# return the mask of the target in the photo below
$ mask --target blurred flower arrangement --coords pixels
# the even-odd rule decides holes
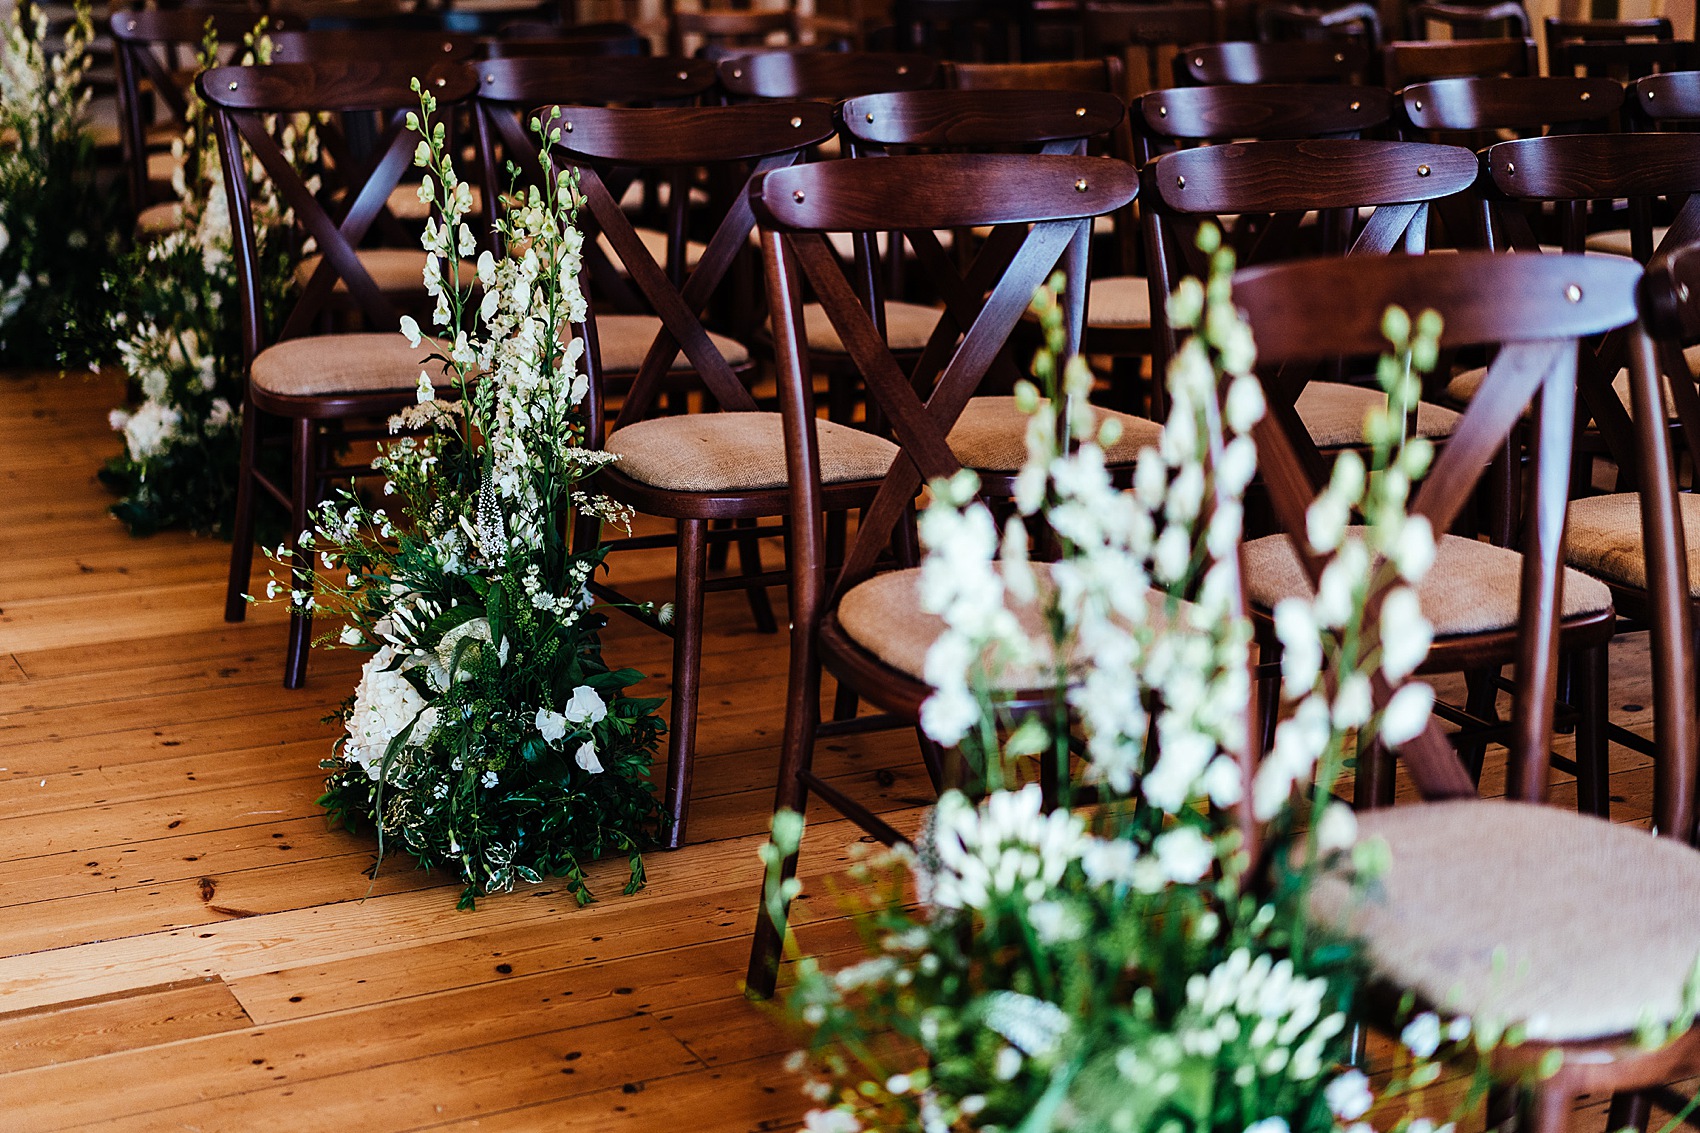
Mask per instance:
[[[184,134],[173,142],[173,183],[180,222],[175,229],[129,251],[108,278],[111,332],[120,362],[141,402],[111,413],[111,426],[122,434],[125,447],[100,473],[102,481],[120,497],[110,510],[138,536],[173,527],[228,537],[234,517],[245,370],[239,297],[241,282],[221,168],[207,110],[191,86]],[[285,314],[294,289],[293,271],[306,246],[294,238],[292,214],[261,169],[250,174],[254,221],[258,232],[260,293],[266,317],[274,322]],[[305,114],[277,126],[284,157],[305,173],[320,160],[316,124]],[[264,17],[244,39],[241,65],[270,62]],[[209,28],[197,60],[201,70],[217,64],[219,44]],[[280,454],[263,449],[263,459],[280,464]],[[308,187],[317,192],[318,177],[307,177]]]
[[[1407,679],[1426,654],[1430,633],[1411,590],[1433,559],[1432,531],[1405,513],[1408,491],[1432,458],[1428,442],[1402,436],[1405,409],[1418,395],[1411,369],[1433,365],[1439,320],[1387,313],[1393,352],[1381,369],[1389,404],[1370,421],[1371,464],[1348,452],[1309,514],[1308,540],[1328,564],[1317,595],[1276,611],[1286,709],[1270,754],[1249,773],[1252,626],[1241,605],[1238,555],[1243,495],[1257,468],[1251,429],[1265,411],[1250,332],[1230,301],[1231,256],[1211,229],[1200,242],[1214,258],[1209,283],[1187,280],[1169,302],[1172,321],[1192,334],[1170,368],[1171,413],[1159,446],[1141,453],[1131,492],[1114,488],[1103,459],[1117,426],[1096,421],[1087,401],[1092,375],[1078,357],[1059,368],[1060,316],[1049,294],[1035,301],[1052,341],[1019,394],[1031,416],[1013,514],[1000,531],[970,472],[932,486],[933,501],[922,515],[922,601],[947,627],[929,654],[923,727],[939,743],[958,748],[991,789],[981,802],[946,791],[915,844],[861,860],[849,904],[868,958],[833,973],[800,955],[784,1007],[811,1035],[794,1066],[811,1070],[809,1131],[1083,1130],[1266,1133],[1360,1130],[1375,1098],[1364,1073],[1348,1067],[1348,1017],[1363,974],[1359,948],[1307,917],[1306,896],[1319,869],[1340,870],[1368,885],[1386,847],[1357,839],[1354,815],[1332,792],[1353,744],[1403,742],[1425,726],[1433,694]],[[1434,1058],[1502,1040],[1500,1028],[1424,1015],[1411,1022],[1387,1096],[1417,1093],[1440,1073]],[[1047,753],[1067,767],[1072,743],[1099,805],[1047,811],[1030,763]],[[798,884],[781,873],[801,837],[802,817],[782,812],[767,847],[767,914],[783,926]],[[1011,664],[1048,674],[1053,711],[1015,715],[991,692],[990,674]],[[1029,638],[1013,612],[1038,609],[1046,633]],[[1047,564],[1029,559],[1034,529],[1059,553]],[[1377,673],[1399,691],[1378,711],[1370,692]],[[1408,1109],[1395,1126],[1425,1133],[1433,1123]],[[1469,1100],[1478,1101],[1487,1081],[1480,1069]]]
[[[342,715],[346,726],[322,802],[336,817],[377,827],[381,846],[397,842],[424,864],[454,871],[466,885],[461,903],[549,875],[562,876],[581,904],[592,899],[583,866],[607,854],[629,855],[628,894],[645,882],[640,851],[659,833],[660,815],[648,774],[662,725],[655,701],[624,694],[643,674],[605,665],[597,633],[603,623],[587,587],[606,545],[575,548],[566,539],[582,519],[628,520],[617,505],[578,486],[610,457],[583,447],[588,379],[579,367],[583,341],[564,332],[587,313],[577,282],[581,248],[571,176],[527,189],[500,222],[507,256],[479,255],[476,281],[459,279],[459,259],[478,250],[470,225],[471,188],[458,177],[428,90],[409,126],[429,125],[414,160],[425,169],[419,198],[437,209],[424,234],[427,291],[436,299],[437,349],[454,395],[443,399],[422,370],[417,403],[391,421],[392,431],[413,433],[388,442],[376,465],[398,503],[394,517],[347,490],[321,507],[301,543],[330,576],[320,601],[298,571],[292,583],[292,602],[345,617],[340,644],[372,654]],[[424,337],[412,318],[403,318],[403,331],[417,347]]]
[[[83,365],[99,359],[104,328],[102,278],[117,252],[115,197],[98,185],[94,139],[88,129],[87,51],[93,32],[90,6],[79,2],[58,53],[50,52],[48,17],[39,7],[22,3],[12,6],[0,45],[0,365],[38,367]]]

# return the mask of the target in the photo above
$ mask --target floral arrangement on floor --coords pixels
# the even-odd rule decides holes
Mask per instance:
[[[117,252],[116,198],[98,183],[94,140],[88,129],[87,49],[93,33],[90,6],[80,2],[58,53],[50,53],[48,17],[39,7],[20,3],[12,8],[0,45],[0,366],[82,366],[102,356],[103,309],[102,278]]]
[[[628,894],[645,882],[640,851],[658,836],[661,818],[648,773],[663,726],[657,701],[625,695],[644,675],[604,664],[597,633],[603,622],[586,585],[607,551],[604,543],[575,549],[566,538],[586,518],[625,522],[620,508],[578,486],[610,457],[584,448],[582,341],[564,332],[587,315],[578,284],[581,245],[571,176],[526,191],[500,222],[507,256],[479,255],[476,281],[459,279],[458,260],[478,250],[470,225],[471,189],[458,177],[439,122],[419,145],[420,198],[437,209],[424,234],[427,288],[436,301],[437,349],[448,378],[434,389],[429,372],[421,371],[417,403],[391,422],[392,430],[416,433],[389,441],[376,464],[397,504],[394,516],[346,490],[320,508],[300,550],[334,576],[318,599],[297,573],[291,598],[297,605],[346,617],[339,644],[372,654],[341,717],[346,725],[321,803],[340,819],[376,826],[382,846],[398,843],[423,865],[451,869],[466,885],[461,903],[549,875],[563,876],[581,904],[592,899],[583,866],[607,854],[629,857]],[[426,91],[409,128],[432,122],[437,103]],[[412,318],[403,318],[403,330],[417,347],[424,337]]]
[[[1267,757],[1249,774],[1252,627],[1240,604],[1241,498],[1257,467],[1250,431],[1265,411],[1250,333],[1230,301],[1231,256],[1211,229],[1200,242],[1214,258],[1210,282],[1186,281],[1169,303],[1171,320],[1192,334],[1170,368],[1171,413],[1158,446],[1140,455],[1131,492],[1113,486],[1102,455],[1117,433],[1087,405],[1092,378],[1081,358],[1057,367],[1061,317],[1046,294],[1035,303],[1053,343],[1019,393],[1031,417],[1013,513],[1000,531],[970,472],[934,485],[922,519],[922,601],[947,627],[928,655],[924,730],[944,746],[957,746],[994,789],[980,802],[946,791],[915,844],[862,860],[849,904],[868,958],[833,973],[802,955],[784,1008],[811,1036],[794,1066],[811,1070],[809,1131],[1064,1131],[1363,1132],[1373,1098],[1366,1075],[1348,1067],[1348,1014],[1362,974],[1360,950],[1307,918],[1306,895],[1320,868],[1372,879],[1386,847],[1357,840],[1354,814],[1331,793],[1354,743],[1407,741],[1426,725],[1433,693],[1408,679],[1427,652],[1430,634],[1411,589],[1433,560],[1433,532],[1406,514],[1406,495],[1433,455],[1426,441],[1401,436],[1405,410],[1418,395],[1411,369],[1433,365],[1439,326],[1389,310],[1393,355],[1382,368],[1389,404],[1371,420],[1372,464],[1347,452],[1309,515],[1307,538],[1328,563],[1316,598],[1285,602],[1275,614],[1287,711]],[[1413,1095],[1440,1073],[1432,1058],[1502,1041],[1500,1028],[1425,1014],[1410,1022],[1399,1066],[1382,1096]],[[1055,711],[1015,717],[987,691],[999,665],[1037,665],[1054,675]],[[1046,811],[1030,764],[1047,753],[1067,763],[1072,743],[1099,805]],[[768,914],[782,925],[799,884],[781,872],[802,835],[800,815],[780,814],[768,847]],[[1029,639],[1012,611],[1038,609],[1047,633]],[[1036,527],[1059,552],[1047,565],[1029,560]],[[1399,691],[1377,711],[1370,686],[1377,672]],[[1057,404],[1078,447],[1058,447]],[[1416,1133],[1432,1125],[1409,1110],[1396,1123]]]
[[[176,229],[129,251],[108,278],[111,335],[120,361],[140,402],[111,414],[112,427],[123,435],[125,449],[105,465],[100,479],[120,497],[110,510],[138,536],[173,527],[228,537],[234,518],[245,368],[239,295],[241,283],[222,172],[206,110],[192,86],[188,93],[185,131],[173,144],[173,185],[181,222]],[[294,289],[294,268],[304,248],[293,236],[293,215],[263,173],[254,178],[251,195],[258,234],[260,293],[268,320],[282,319]],[[318,129],[310,117],[301,114],[278,129],[285,158],[305,173],[319,161]],[[263,19],[245,39],[241,65],[269,62],[270,50]],[[203,70],[218,63],[218,41],[209,28],[197,61]],[[268,449],[260,457],[281,468],[281,455]],[[316,192],[318,178],[306,180]]]

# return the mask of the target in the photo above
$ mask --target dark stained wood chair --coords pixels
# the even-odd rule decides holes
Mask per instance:
[[[635,288],[660,321],[611,426],[605,425],[606,379],[599,342],[599,313],[574,331],[587,339],[585,360],[590,379],[588,444],[619,457],[598,476],[599,489],[640,512],[673,521],[676,534],[676,613],[670,626],[645,619],[674,638],[666,797],[669,846],[684,844],[693,771],[704,593],[783,583],[784,572],[708,579],[708,532],[711,521],[751,522],[785,516],[788,504],[780,415],[762,411],[723,347],[701,321],[755,225],[743,183],[796,162],[802,153],[834,133],[831,110],[817,103],[773,103],[727,107],[643,108],[561,107],[551,128],[561,129],[555,160],[578,171],[582,224],[605,239]],[[698,264],[677,285],[639,236],[614,194],[630,173],[654,170],[667,180],[675,170],[701,167],[735,174],[740,189],[714,202],[719,220]],[[832,455],[831,511],[861,506],[892,457],[889,441],[842,425],[824,427]],[[704,413],[658,414],[660,393],[693,374],[703,399]],[[689,375],[676,374],[672,365],[681,352],[690,362]]]
[[[761,226],[769,292],[775,315],[792,503],[792,639],[787,715],[775,807],[801,811],[812,793],[886,842],[900,840],[897,832],[863,803],[812,773],[816,739],[886,724],[913,723],[929,690],[922,676],[925,651],[943,623],[919,610],[912,528],[915,497],[927,479],[951,476],[961,468],[948,439],[1037,289],[1060,260],[1077,281],[1090,239],[1091,217],[1125,205],[1136,193],[1135,171],[1114,159],[1060,155],[932,154],[800,166],[770,174],[751,186]],[[923,231],[985,225],[1008,227],[1019,239],[1013,255],[997,257],[1000,273],[931,388],[916,389],[886,347],[876,326],[877,298],[848,278],[826,239],[825,232]],[[830,577],[823,529],[814,517],[831,504],[823,478],[827,438],[815,416],[801,296],[805,284],[817,294],[863,371],[870,398],[889,422],[899,447],[841,567]],[[873,703],[884,715],[821,723],[819,702],[822,666]],[[776,979],[780,936],[764,911],[758,915],[748,979],[750,993],[770,996]],[[1084,291],[1065,285],[1066,331],[1070,349],[1081,341]],[[922,748],[934,786],[962,779],[961,771],[925,742]],[[990,240],[980,256],[998,251]]]
[[[1123,59],[1127,69],[1128,90],[1120,93],[1131,98],[1166,85],[1173,72],[1173,58],[1180,49],[1188,45],[1223,41],[1226,37],[1227,5],[1223,0],[1163,0],[1159,2],[1128,2],[1124,0],[1084,0],[1081,17],[1086,54],[1092,57],[1114,55]]]
[[[420,29],[375,29],[351,28],[328,30],[281,30],[272,35],[274,62],[287,63],[406,58],[420,71],[440,63],[460,63],[476,59],[480,53],[478,41],[471,36]]]
[[[1268,43],[1308,42],[1334,44],[1355,44],[1370,50],[1379,47],[1383,37],[1379,9],[1367,0],[1356,0],[1336,6],[1320,7],[1305,4],[1265,3],[1257,8],[1258,37]]]
[[[1385,839],[1391,863],[1368,895],[1335,877],[1320,884],[1310,904],[1314,916],[1364,941],[1378,1004],[1413,999],[1418,1007],[1528,1029],[1526,1042],[1494,1053],[1493,1071],[1502,1083],[1523,1085],[1529,1103],[1518,1128],[1559,1133],[1583,1094],[1616,1092],[1608,1127],[1646,1126],[1645,1098],[1629,1095],[1700,1071],[1700,1032],[1692,1028],[1670,1045],[1644,1046],[1633,1037],[1645,1013],[1677,1020],[1700,929],[1700,856],[1694,852],[1695,718],[1685,540],[1677,522],[1665,435],[1657,428],[1641,432],[1649,478],[1640,502],[1656,607],[1652,643],[1659,765],[1654,802],[1656,836],[1540,804],[1547,796],[1557,659],[1571,580],[1563,568],[1568,448],[1580,342],[1633,323],[1638,266],[1621,259],[1467,254],[1463,257],[1319,262],[1254,269],[1235,278],[1235,298],[1251,322],[1265,365],[1308,363],[1323,349],[1374,354],[1386,306],[1436,310],[1444,319],[1443,347],[1498,345],[1494,371],[1451,446],[1414,493],[1413,510],[1444,530],[1495,441],[1529,411],[1541,436],[1519,575],[1518,671],[1527,678],[1516,699],[1506,799],[1483,801],[1435,723],[1399,752],[1422,803],[1359,814],[1360,836]],[[1310,482],[1275,422],[1266,421],[1258,436],[1260,461],[1297,488]],[[1640,420],[1660,417],[1651,345],[1640,330],[1631,330]],[[1642,284],[1644,297],[1674,298],[1679,280],[1655,275]],[[1533,1072],[1555,1052],[1563,1058],[1556,1073]],[[1325,308],[1306,300],[1318,292],[1341,297]],[[1285,507],[1302,528],[1298,490]]]
[[[1398,41],[1385,45],[1382,50],[1382,81],[1390,90],[1397,90],[1416,82],[1453,77],[1534,76],[1539,74],[1536,44],[1532,39],[1479,39],[1447,41]]]
[[[706,6],[699,11],[670,10],[668,20],[668,49],[671,54],[683,56],[690,52],[698,52],[709,58],[725,58],[728,53],[740,50],[748,51],[797,45],[800,39],[799,14],[791,7],[777,9],[715,8]]]
[[[910,53],[769,51],[721,59],[716,66],[721,86],[732,100],[817,100],[834,102],[859,95],[891,91],[924,89],[937,83],[939,63],[928,56]]]
[[[428,348],[412,348],[398,332],[398,310],[356,250],[409,166],[420,135],[406,127],[406,115],[419,109],[412,85],[418,66],[352,62],[216,68],[201,74],[197,87],[213,113],[243,284],[240,296],[247,381],[243,408],[241,458],[225,620],[243,621],[250,581],[257,490],[271,494],[289,509],[294,590],[313,589],[312,558],[297,542],[327,480],[357,471],[328,465],[320,430],[353,419],[381,418],[412,401]],[[294,113],[381,113],[386,123],[363,179],[345,168],[346,206],[335,220],[284,157],[268,129],[267,116]],[[257,246],[244,146],[259,163],[303,232],[318,242],[318,264],[278,330],[267,323],[256,273]],[[288,484],[278,486],[260,472],[255,461],[262,428],[279,419],[289,424],[292,472]],[[425,69],[421,77],[445,110],[471,95],[475,77],[466,67],[452,64]],[[297,610],[291,616],[284,684],[293,688],[303,684],[310,643],[311,613]],[[362,333],[311,335],[339,286],[370,328]]]
[[[1542,21],[1549,74],[1557,76],[1577,74],[1608,77],[1627,82],[1655,73],[1687,71],[1698,62],[1692,41],[1676,42],[1672,23],[1667,17],[1575,20],[1550,15]]]
[[[1230,41],[1187,46],[1177,57],[1177,68],[1184,68],[1184,75],[1176,75],[1183,85],[1237,85],[1317,83],[1359,84],[1371,77],[1372,58],[1369,46],[1354,42],[1271,42]]]
[[[241,49],[244,36],[252,32],[261,17],[254,13],[225,9],[125,10],[113,14],[110,23],[119,81],[117,91],[126,178],[137,231],[142,235],[159,235],[179,226],[178,204],[167,199],[170,180],[169,140],[180,137],[186,124],[188,84],[193,80],[193,63],[210,28],[227,56]],[[164,109],[164,118],[157,122],[151,119],[156,109]]]
[[[1525,39],[1531,36],[1532,28],[1528,13],[1521,0],[1498,0],[1492,3],[1458,3],[1447,0],[1425,0],[1407,7],[1407,33],[1411,40],[1455,40],[1509,38]],[[1433,35],[1432,28],[1435,24],[1443,25],[1447,33],[1444,37]]]
[[[483,51],[489,59],[535,57],[558,58],[606,57],[640,57],[652,55],[652,46],[648,38],[635,32],[580,33],[577,29],[554,29],[557,34],[550,36],[499,36],[482,40]]]

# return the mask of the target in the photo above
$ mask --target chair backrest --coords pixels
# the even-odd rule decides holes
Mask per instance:
[[[481,54],[478,41],[471,36],[420,29],[379,29],[360,28],[327,30],[285,30],[272,34],[273,63],[314,63],[336,61],[412,60],[415,68],[420,71],[436,63],[456,63],[473,61]]]
[[[176,74],[184,62],[193,63],[209,29],[224,48],[240,49],[244,39],[264,17],[249,12],[224,9],[120,10],[110,18],[118,75],[118,95],[127,178],[132,206],[138,211],[148,204],[147,129],[142,92],[144,83],[168,112],[171,122],[180,129],[186,124],[186,93]],[[266,26],[275,28],[275,21],[268,21]]]
[[[1608,130],[1613,126],[1624,101],[1623,86],[1610,79],[1557,77],[1462,77],[1413,84],[1399,92],[1399,106],[1408,136],[1429,135],[1432,141],[1435,133],[1495,131],[1571,133]]]
[[[1539,74],[1536,45],[1532,39],[1482,39],[1450,41],[1397,41],[1384,46],[1382,54],[1382,77],[1387,88],[1397,90],[1414,82],[1442,78],[1472,76],[1531,76]]]
[[[1693,45],[1675,43],[1673,23],[1665,16],[1632,19],[1573,20],[1550,16],[1543,21],[1549,75],[1585,74],[1631,81],[1648,74],[1681,71],[1693,66],[1695,59]]]
[[[1356,0],[1335,7],[1319,8],[1303,4],[1264,4],[1257,9],[1258,38],[1267,43],[1288,42],[1352,43],[1371,50],[1382,43],[1380,13],[1375,5],[1364,0]]]
[[[535,57],[552,58],[619,57],[642,57],[652,54],[652,47],[648,38],[639,34],[580,35],[563,33],[555,36],[493,37],[482,41],[484,54],[490,59]]]
[[[870,93],[928,88],[936,84],[940,65],[930,57],[909,53],[773,51],[737,56],[717,63],[720,85],[735,100],[792,100],[801,99],[835,101]]]
[[[1636,324],[1635,287],[1641,269],[1630,261],[1608,257],[1499,255],[1470,251],[1454,256],[1405,256],[1319,260],[1245,270],[1234,277],[1234,297],[1253,329],[1270,410],[1254,431],[1260,467],[1275,513],[1315,586],[1324,563],[1304,543],[1305,510],[1325,484],[1325,468],[1304,457],[1311,440],[1291,410],[1291,389],[1281,381],[1284,372],[1346,357],[1373,357],[1388,349],[1381,329],[1388,306],[1399,305],[1412,315],[1431,309],[1442,317],[1441,348],[1497,347],[1485,379],[1412,498],[1411,514],[1427,517],[1437,535],[1453,528],[1496,453],[1528,413],[1533,440],[1525,514],[1517,659],[1507,795],[1536,802],[1546,795],[1554,707],[1568,493],[1578,361],[1584,339]],[[1436,722],[1400,752],[1424,798],[1473,797],[1477,788]]]
[[[1097,91],[1119,94],[1125,87],[1124,67],[1118,56],[1077,60],[1004,63],[946,63],[944,86],[961,90],[1042,90]]]
[[[653,170],[668,174],[703,166],[724,176],[748,170],[743,185],[796,162],[804,151],[834,134],[832,110],[818,103],[770,103],[737,106],[669,108],[562,107],[550,127],[563,131],[553,154],[558,162],[577,169],[587,232],[585,263],[595,259],[596,230],[606,238],[634,287],[662,323],[614,423],[616,429],[643,419],[651,412],[673,361],[683,351],[707,393],[723,411],[755,410],[753,397],[709,338],[700,318],[755,228],[749,195],[741,190],[721,196],[716,203],[723,210],[697,266],[678,285],[647,251],[611,187],[623,172]],[[592,318],[579,332],[587,337],[586,366],[592,380],[588,412],[593,446],[602,443],[601,362]],[[685,236],[680,228],[669,233],[669,260]],[[682,208],[687,193],[676,184],[673,203]]]
[[[1188,141],[1273,140],[1328,137],[1357,137],[1386,125],[1393,115],[1394,98],[1382,88],[1293,84],[1265,84],[1254,86],[1231,85],[1186,87],[1151,92],[1136,101],[1132,112],[1137,136],[1150,157],[1151,152]]]
[[[1186,45],[1221,41],[1225,36],[1227,8],[1223,0],[1160,0],[1156,2],[1127,2],[1123,0],[1085,0],[1081,19],[1087,55],[1117,55],[1128,64],[1129,96],[1165,85],[1165,79],[1171,74],[1173,55]]]
[[[871,407],[877,407],[902,450],[862,518],[836,584],[839,592],[869,576],[908,518],[921,484],[961,469],[945,438],[984,377],[1003,352],[1034,291],[1060,261],[1066,264],[1065,325],[1071,348],[1079,343],[1083,327],[1085,264],[1092,217],[1126,206],[1137,194],[1134,169],[1113,159],[1064,155],[929,154],[793,166],[753,181],[750,193],[760,224],[787,436],[792,516],[818,517],[822,498],[812,399],[812,374],[803,327],[802,292],[805,285],[813,291],[863,379]],[[854,286],[824,235],[833,232],[919,231],[992,225],[994,233],[966,273],[937,279],[948,303],[926,349],[943,361],[927,370],[938,377],[919,390],[891,353],[878,329],[879,300]],[[817,523],[805,517],[792,528],[793,616],[800,627],[817,624],[826,600],[824,537]]]
[[[1361,43],[1348,41],[1263,43],[1242,41],[1190,45],[1177,56],[1177,67],[1184,67],[1186,82],[1203,85],[1249,85],[1271,83],[1359,83],[1368,76],[1371,63],[1370,49]]]
[[[213,68],[197,79],[200,95],[212,109],[241,273],[245,353],[249,362],[260,351],[264,331],[259,286],[253,267],[258,261],[244,145],[263,168],[286,207],[293,209],[297,225],[317,243],[321,260],[284,322],[278,338],[297,336],[311,329],[339,279],[373,327],[394,328],[399,315],[356,255],[355,248],[384,209],[388,197],[410,167],[421,134],[405,124],[409,113],[418,114],[419,98],[413,87],[416,74],[445,111],[472,94],[476,75],[461,64],[440,64],[430,67],[339,60],[326,63]],[[268,117],[296,113],[380,113],[386,123],[367,161],[340,170],[347,196],[335,221],[287,159],[268,129]]]
[[[1142,172],[1141,204],[1148,248],[1156,361],[1165,368],[1176,346],[1164,312],[1164,299],[1186,274],[1204,278],[1206,266],[1197,247],[1197,230],[1205,221],[1222,226],[1244,265],[1291,257],[1298,251],[1320,250],[1332,255],[1377,256],[1400,250],[1424,252],[1430,203],[1464,191],[1477,179],[1477,157],[1468,149],[1424,143],[1324,138],[1311,140],[1234,143],[1174,151],[1149,162]],[[1324,214],[1309,248],[1300,242],[1302,218],[1311,210]],[[1354,221],[1362,209],[1375,210],[1353,237]]]
[[[529,57],[491,59],[476,65],[478,80],[474,106],[480,157],[480,172],[488,223],[495,238],[496,204],[509,187],[503,174],[509,161],[517,168],[522,183],[535,183],[544,171],[537,160],[543,143],[527,126],[537,107],[581,104],[598,105],[685,105],[696,101],[715,86],[715,69],[705,61],[671,58],[600,56],[575,58]],[[682,278],[683,263],[675,266],[675,278]],[[599,286],[613,285],[611,279],[597,278]]]
[[[776,36],[785,44],[796,43],[799,37],[798,15],[794,9],[705,8],[697,11],[672,10],[669,16],[668,39],[669,52],[683,56],[689,48],[750,48],[773,44]]]
[[[1626,122],[1631,128],[1658,129],[1661,123],[1688,123],[1700,120],[1700,71],[1678,71],[1645,76],[1630,84],[1626,96]]]
[[[1528,38],[1533,33],[1530,20],[1521,0],[1503,0],[1487,4],[1455,3],[1446,0],[1428,0],[1408,6],[1407,11],[1407,34],[1414,40],[1435,38],[1430,31],[1430,26],[1437,23],[1446,26],[1450,39]]]
[[[1125,120],[1126,108],[1119,98],[1107,92],[1078,92],[1043,90],[1007,91],[926,90],[866,95],[844,101],[838,111],[843,131],[857,155],[893,147],[989,151],[1041,146],[1046,153],[1083,153],[1088,139],[1109,134]]]

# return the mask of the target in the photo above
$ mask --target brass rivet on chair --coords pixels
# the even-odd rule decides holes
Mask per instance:
[[[1184,175],[1178,175],[1176,179],[1176,184],[1178,188],[1184,189],[1186,185],[1186,181]]]
[[[231,81],[228,86],[229,91],[234,91],[238,90],[238,83],[235,81]]]
[[[135,19],[127,21],[127,30],[133,32],[137,29],[138,23]]]
[[[1690,297],[1690,291],[1687,283],[1678,283],[1676,291],[1677,296],[1680,302],[1687,302]]]
[[[488,75],[484,78],[487,85],[493,85],[495,81],[495,77],[492,75]]]
[[[1570,303],[1579,303],[1583,297],[1583,292],[1580,286],[1574,283],[1572,283],[1566,286],[1564,293],[1565,297]]]
[[[1591,100],[1591,92],[1587,91],[1583,91],[1580,95],[1580,100],[1585,102]]]
[[[682,70],[677,73],[677,78],[681,81],[687,81],[689,77],[688,72]]]
[[[1507,160],[1506,167],[1506,172],[1508,176],[1515,176],[1515,163]]]
[[[1350,103],[1349,109],[1353,112],[1358,112],[1361,108],[1361,101],[1355,100]]]
[[[1085,177],[1077,179],[1074,186],[1077,192],[1086,192],[1090,185]]]
[[[1647,99],[1650,100],[1654,99],[1656,92],[1652,90],[1647,90],[1646,95]]]
[[[446,41],[442,45],[442,50],[445,54],[449,54],[453,52],[454,46],[452,42]]]
[[[803,121],[801,117],[795,116],[790,119],[790,126],[795,129],[799,128],[803,125]]]
[[[1194,61],[1194,65],[1198,67],[1203,67],[1205,62],[1202,57],[1195,57]]]
[[[1414,109],[1420,111],[1423,109],[1423,102],[1419,99],[1413,101]]]
[[[1426,177],[1430,175],[1431,171],[1430,167],[1426,164],[1422,164],[1417,167],[1417,175],[1420,177]]]
[[[741,78],[744,72],[740,69],[734,69],[732,73],[734,78]]]
[[[799,204],[804,203],[806,196],[805,190],[799,189],[793,192],[793,201]]]
[[[1076,117],[1084,117],[1086,114],[1086,107],[1077,107],[1074,112]]]
[[[1168,112],[1166,106],[1159,106],[1158,111],[1159,117],[1166,117]]]
[[[436,81],[436,86],[440,88],[446,87],[446,77],[439,77]]]
[[[868,112],[865,116],[867,122],[871,123],[875,121],[875,116],[872,112]]]
[[[896,73],[900,75],[906,75],[910,69],[905,65],[899,65],[896,69]]]
[[[565,132],[569,133],[573,132],[574,128],[573,122],[569,120],[564,123],[564,128]]]
[[[1344,63],[1344,54],[1336,52],[1333,57],[1333,61],[1337,63]]]

